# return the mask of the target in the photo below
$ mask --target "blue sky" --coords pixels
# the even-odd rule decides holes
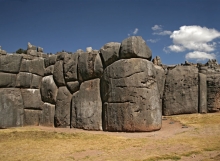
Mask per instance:
[[[216,58],[220,64],[220,23],[219,19],[220,11],[220,0],[0,0],[0,46],[9,53],[13,52],[20,48],[26,49],[28,41],[34,45],[39,46],[44,48],[44,52],[50,52],[55,53],[62,50],[74,52],[78,49],[85,49],[90,46],[94,49],[100,49],[105,43],[112,42],[120,42],[129,36],[135,35],[142,36],[152,51],[153,57],[160,56],[163,64],[175,64],[182,63],[186,60],[193,62],[205,62],[210,58]]]

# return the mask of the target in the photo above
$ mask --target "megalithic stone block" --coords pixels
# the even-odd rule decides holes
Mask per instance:
[[[0,72],[14,73],[18,73],[19,72],[22,59],[22,56],[17,54],[13,54],[15,55],[8,55],[0,56]]]
[[[72,101],[72,111],[71,126],[77,128],[88,130],[102,130],[102,103],[100,95],[100,79],[97,78],[92,80],[86,81],[81,84],[80,89],[79,91],[73,94]]]
[[[141,58],[146,59],[150,61],[152,57],[152,53],[150,49],[146,44],[146,43],[141,36],[132,36],[123,40],[121,44],[119,55],[121,59],[134,58]]]
[[[207,89],[206,76],[205,74],[199,73],[199,113],[207,113]]]
[[[71,101],[72,95],[66,87],[67,86],[63,86],[58,89],[58,93],[56,99],[56,103],[55,120],[55,126],[58,127],[70,127],[70,111]]]
[[[162,108],[160,102],[160,97],[158,89],[157,81],[155,77],[156,73],[153,63],[145,59],[135,58],[131,59],[124,59],[117,61],[109,66],[104,70],[103,76],[101,80],[101,89],[102,101],[104,102],[103,109],[103,126],[104,130],[109,131],[125,131],[129,132],[142,131],[153,131],[161,129],[162,119],[161,121],[162,113]]]
[[[1,88],[0,91],[0,128],[14,127],[18,127],[23,126],[23,118],[24,110],[23,101],[21,93],[21,90],[17,88]]]
[[[198,87],[198,81],[199,83],[198,76],[198,68],[194,66],[177,66],[173,68],[175,69],[169,69],[166,78],[164,93],[163,104],[163,114],[166,115],[187,114],[198,113],[198,92],[199,94]]]

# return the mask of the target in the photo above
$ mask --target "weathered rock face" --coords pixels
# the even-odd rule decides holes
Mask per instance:
[[[58,87],[65,86],[65,83],[63,71],[63,61],[57,61],[54,66],[54,68],[53,77],[55,82]]]
[[[152,53],[148,46],[147,46],[145,41],[139,36],[132,36],[122,41],[120,50],[119,55],[121,59],[128,58],[143,58],[149,60],[151,60],[152,56]]]
[[[21,92],[23,100],[24,107],[28,109],[42,109],[43,103],[41,100],[40,90],[38,89],[21,89]]]
[[[58,89],[53,79],[53,76],[52,75],[50,76],[43,77],[40,90],[42,99],[42,101],[47,102],[53,104],[55,104],[57,95]]]
[[[65,56],[69,55],[68,54],[67,52],[59,52],[55,55],[57,55],[57,57],[56,61],[64,60]]]
[[[40,124],[41,119],[42,115],[42,110],[25,109],[24,109],[24,126],[39,126]]]
[[[73,81],[75,82],[67,82],[67,87],[71,93],[74,93],[79,90],[79,82],[77,81]]]
[[[162,111],[160,104],[160,98],[156,79],[155,78],[156,73],[154,67],[152,63],[146,60],[137,58],[127,59],[120,60],[112,64],[105,69],[101,83],[102,94],[102,99],[104,103],[103,110],[103,118],[104,116],[103,124],[104,130],[111,131],[128,131],[132,132],[137,131],[150,131],[159,130],[161,127],[161,115]]]
[[[69,55],[65,56],[64,61],[64,77],[67,82],[74,81],[76,81],[78,79],[77,74],[78,76],[77,72],[78,58],[78,53],[74,53],[76,54],[67,54]]]
[[[197,113],[198,111],[198,70],[199,69],[194,66],[178,66],[173,69],[168,71],[165,84],[165,88],[163,104],[163,114],[165,115],[184,114]]]
[[[100,88],[99,83],[100,85],[100,79],[94,79],[92,80],[86,81],[81,84],[80,89],[79,91],[73,94],[72,101],[72,111],[71,126],[76,128],[80,128],[88,130],[102,130],[102,102],[100,96]]]
[[[30,88],[33,75],[30,73],[25,72],[21,72],[17,75],[16,86],[16,87],[25,88]]]
[[[155,67],[156,75],[155,77],[157,81],[159,93],[160,93],[160,98],[162,99],[164,91],[164,87],[165,81],[166,78],[164,69],[160,66],[156,66],[158,65],[154,66]]]
[[[55,64],[57,59],[57,55],[49,55],[48,57],[44,59],[45,67],[46,69],[49,65],[50,66]]]
[[[152,61],[154,65],[156,65],[161,66],[162,64],[161,60],[159,56],[156,56]]]
[[[55,119],[55,126],[58,127],[69,127],[70,125],[70,108],[71,100],[72,96],[68,89],[65,87],[60,87],[58,90],[58,92],[56,100],[56,104]]]
[[[37,58],[39,59],[27,60],[23,59],[22,62],[20,71],[23,72],[27,72],[35,74],[42,76],[44,76],[45,69],[44,64],[44,59],[42,58]]]
[[[199,73],[199,113],[207,113],[207,85],[206,81],[207,83],[206,75],[205,75],[201,73]]]
[[[33,74],[32,76],[31,87],[31,88],[35,89],[39,89],[41,86],[42,77],[38,75]]]
[[[1,73],[0,71],[0,87],[3,88],[10,88],[8,87],[12,88],[15,87],[16,83],[16,74],[5,73]]]
[[[14,88],[1,88],[0,91],[0,128],[12,127],[23,126],[23,101],[20,89]]]
[[[207,104],[208,112],[215,112],[220,111],[220,74],[208,74],[207,77]]]
[[[9,55],[1,56],[0,59],[0,72],[16,73],[18,73],[19,72],[22,59],[22,56],[18,55],[14,54],[16,55]]]
[[[111,42],[106,44],[100,49],[99,53],[100,51],[100,56],[102,60],[104,68],[105,67],[106,67],[113,63],[119,59],[119,55],[120,45],[122,44],[115,42]]]
[[[55,109],[55,105],[50,104],[48,103],[44,103],[44,105],[42,107],[42,114],[41,118],[40,123],[41,126],[45,126],[54,127],[54,121]]]
[[[47,66],[49,67],[45,68],[45,73],[44,74],[45,76],[49,75],[53,75],[54,69],[54,65],[50,65],[52,66]]]
[[[85,81],[91,79],[100,78],[103,72],[103,68],[100,56],[99,57],[98,51],[94,50],[93,51],[88,53],[89,52],[84,52],[79,54],[78,67],[79,80],[81,81]]]

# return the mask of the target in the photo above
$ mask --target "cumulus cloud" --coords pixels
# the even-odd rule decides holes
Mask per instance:
[[[154,25],[152,28],[152,30],[156,31],[157,30],[162,30],[162,25]]]
[[[183,26],[179,28],[181,29],[180,30],[174,31],[170,37],[175,45],[179,45],[184,47],[189,50],[194,50],[210,52],[215,50],[215,47],[216,43],[208,43],[214,40],[216,38],[220,37],[220,32],[214,29],[209,29],[205,27],[195,26]]]
[[[169,47],[168,45],[168,49],[175,52],[181,52],[185,51],[185,48],[183,46],[175,45],[170,45]]]
[[[172,32],[167,30],[163,30],[165,31],[158,32],[154,32],[153,35],[162,35],[160,36],[171,35],[172,33]]]
[[[155,43],[159,41],[159,39],[151,39],[147,40],[148,42]]]
[[[136,35],[138,32],[138,28],[135,28],[134,33],[133,31],[133,35]]]
[[[196,59],[197,61],[202,60],[202,61],[208,59],[215,59],[216,57],[217,56],[213,53],[209,53],[211,54],[205,52],[195,51],[194,52],[190,52],[187,54],[186,54],[185,58],[188,59]]]
[[[193,25],[195,26],[181,26],[179,30],[173,31],[170,37],[173,41],[173,45],[167,46],[166,50],[174,52],[181,52],[189,50],[190,52],[186,55],[186,59],[195,59],[199,60],[212,59],[216,57],[217,56],[213,53],[209,53],[215,51],[217,44],[216,42],[213,42],[213,40],[220,37],[220,32],[214,29],[210,29],[205,27],[197,26]]]

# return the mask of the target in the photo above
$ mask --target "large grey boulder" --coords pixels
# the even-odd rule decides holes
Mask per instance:
[[[19,72],[22,59],[22,56],[17,54],[13,54],[15,55],[10,55],[0,56],[0,72],[16,73],[18,73]]]
[[[146,44],[142,37],[138,36],[131,36],[122,41],[120,50],[119,55],[121,59],[128,58],[143,58],[149,60],[151,60],[152,56],[152,53],[150,49]]]
[[[33,50],[29,49],[27,51],[27,55],[33,56],[34,57],[38,57],[38,53],[37,50]]]
[[[42,76],[44,76],[45,68],[44,63],[44,59],[42,58],[36,58],[38,59],[28,60],[23,59],[22,62],[20,71],[23,72],[27,72],[35,74]]]
[[[42,58],[38,58],[40,59],[35,59],[31,61],[29,68],[29,72],[35,74],[42,76],[44,76],[44,69],[45,71],[44,63],[44,59]]]
[[[2,88],[6,87],[4,88],[12,88],[16,86],[16,74],[5,73],[1,73],[0,71],[0,87]]]
[[[40,90],[42,99],[42,101],[47,102],[53,104],[57,103],[56,102],[56,100],[58,89],[53,79],[53,76],[51,75],[49,76],[43,77]]]
[[[49,55],[48,57],[44,59],[45,67],[46,69],[49,65],[50,66],[55,64],[57,59],[57,55]]]
[[[44,76],[53,75],[54,69],[54,65],[52,65],[48,66],[46,69],[45,67],[45,71]]]
[[[15,127],[19,126],[23,126],[23,101],[20,89],[16,88],[0,88],[0,128]]]
[[[31,109],[42,109],[42,107],[43,103],[41,99],[40,90],[38,89],[21,89],[21,92],[23,100],[24,108]]]
[[[80,85],[78,81],[73,81],[75,82],[67,82],[67,87],[72,94],[79,90],[79,87]]]
[[[102,102],[100,96],[100,79],[95,79],[87,81],[86,81],[81,84],[80,89],[79,91],[73,94],[72,101],[72,112],[71,125],[72,127],[84,129],[89,130],[102,130]]]
[[[211,73],[207,75],[207,108],[208,112],[216,112],[220,111],[220,82],[219,84],[220,80],[220,75],[219,73],[215,73],[211,74]]]
[[[106,67],[119,59],[119,52],[121,43],[115,42],[111,42],[106,44],[100,49],[99,53],[100,51],[100,56],[102,60],[104,68],[105,67]]]
[[[57,57],[56,61],[64,60],[65,56],[69,55],[68,54],[67,52],[59,52],[55,54],[57,55]]]
[[[16,87],[23,88],[30,88],[33,75],[31,74],[33,73],[22,72],[20,72],[17,74]]]
[[[63,69],[63,61],[57,61],[54,66],[54,68],[53,77],[55,82],[58,87],[63,86],[65,86],[65,83]]]
[[[55,126],[58,127],[66,127],[70,126],[70,112],[71,100],[72,96],[68,89],[64,86],[65,87],[60,87],[58,90],[57,99],[56,97],[56,102],[55,119]]]
[[[99,55],[98,51],[94,50],[91,52],[83,52],[79,54],[78,66],[79,78],[77,78],[81,81],[84,81],[97,78],[100,78],[103,72],[103,68],[100,56]]]
[[[25,109],[24,109],[24,126],[39,126],[42,118],[42,110]]]
[[[36,89],[40,89],[41,86],[42,76],[37,75],[33,74],[32,75],[32,79],[30,88]]]
[[[64,77],[67,82],[74,81],[76,81],[78,79],[77,74],[78,76],[77,72],[78,58],[78,53],[74,53],[76,54],[67,54],[69,55],[65,56],[64,61]]]
[[[166,115],[185,114],[198,113],[198,68],[194,66],[177,66],[173,69],[169,70],[168,71],[166,78],[163,105],[163,114]]]
[[[104,130],[109,131],[125,131],[129,132],[142,131],[152,131],[159,130],[161,126],[162,109],[160,103],[160,98],[159,94],[157,81],[155,77],[156,76],[156,72],[152,62],[144,59],[136,58],[130,59],[123,59],[116,62],[107,67],[104,71],[103,76],[101,81],[102,99],[104,103],[103,108],[103,126]]]
[[[44,105],[42,107],[42,116],[40,122],[40,124],[41,126],[45,126],[54,127],[54,123],[55,109],[55,105],[50,104],[48,103],[44,103]]]

